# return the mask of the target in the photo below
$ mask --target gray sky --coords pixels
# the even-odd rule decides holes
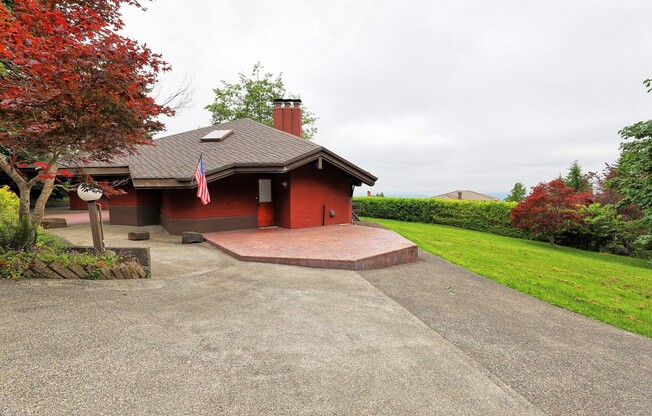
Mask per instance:
[[[652,76],[652,1],[631,1],[520,1],[294,1],[155,0],[145,13],[132,7],[124,9],[125,33],[161,53],[174,69],[163,78],[162,89],[173,89],[187,74],[193,78],[194,105],[166,121],[167,135],[209,125],[210,113],[202,108],[213,101],[213,90],[221,80],[236,82],[238,72],[249,72],[258,60],[267,72],[282,73],[287,90],[300,94],[305,105],[320,118],[315,141],[380,177],[372,191],[393,195],[429,196],[462,188],[502,196],[519,180],[529,187],[554,178],[577,159],[586,170],[601,170],[605,162],[612,163],[618,158],[619,129],[637,121],[652,118],[652,94],[646,94],[641,81]],[[367,193],[365,186],[355,193]]]

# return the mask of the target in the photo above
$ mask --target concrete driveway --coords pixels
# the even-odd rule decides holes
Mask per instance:
[[[650,410],[650,398],[644,393],[650,379],[651,341],[569,314],[571,322],[556,318],[553,324],[531,325],[514,317],[523,306],[521,295],[504,294],[508,289],[479,284],[481,278],[448,268],[429,258],[414,264],[360,273],[240,262],[205,244],[180,246],[179,237],[169,236],[156,227],[150,227],[154,279],[135,281],[64,281],[42,280],[0,281],[0,415],[118,414],[411,414],[488,414],[517,415],[578,412],[612,414],[614,409],[630,415]],[[535,338],[553,337],[550,343],[531,344],[534,351],[523,350],[522,357],[537,355],[539,347],[556,348],[550,353],[563,363],[574,346],[554,334],[579,323],[589,328],[581,330],[582,337],[610,335],[609,345],[621,345],[622,352],[598,342],[598,349],[579,357],[598,355],[612,366],[600,367],[590,360],[580,365],[588,371],[566,398],[558,396],[554,386],[573,384],[538,370],[522,371],[516,351],[524,345],[518,337],[512,345],[496,327],[532,332]],[[493,326],[468,327],[476,333],[465,333],[463,322],[483,315],[469,295],[474,287],[483,288],[474,293],[495,301],[487,314],[497,316]],[[437,305],[449,295],[447,278],[467,279],[467,289],[455,282],[456,298],[470,302],[466,316],[463,309]],[[608,371],[621,364],[623,370],[614,374],[622,388],[607,385],[593,398],[576,392],[594,388],[586,379],[609,379]],[[110,226],[106,231],[107,241],[116,245],[143,244],[125,240],[129,227]],[[77,225],[57,232],[77,243],[90,243],[87,226]],[[541,304],[536,311],[545,323],[556,308]],[[450,331],[460,325],[458,335]],[[432,295],[416,291],[430,290]]]
[[[634,334],[553,306],[505,287],[461,268],[424,251],[419,251],[420,262],[388,269],[359,272],[370,282],[476,362],[541,410],[551,415],[652,415],[652,339]]]

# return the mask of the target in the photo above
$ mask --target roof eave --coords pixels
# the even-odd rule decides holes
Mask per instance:
[[[83,167],[82,165],[81,169],[86,173],[93,176],[130,176],[130,170],[128,166],[121,166],[99,167]],[[60,172],[64,170],[75,169],[73,168],[60,167],[58,170]]]
[[[288,171],[319,159],[321,157],[333,165],[346,172],[361,182],[370,186],[374,185],[378,178],[331,151],[321,146],[314,150],[298,157],[289,160],[285,165]]]
[[[319,147],[312,151],[282,163],[252,163],[230,164],[207,172],[206,176],[207,182],[212,182],[237,173],[285,173],[317,160],[321,158],[355,178],[357,184],[365,184],[372,187],[377,182],[377,177],[353,164],[345,159],[323,147]],[[143,189],[170,188],[188,189],[196,187],[192,176],[180,178],[132,178],[134,187]],[[129,167],[104,167],[100,168],[88,168],[88,173],[94,175],[129,175]]]

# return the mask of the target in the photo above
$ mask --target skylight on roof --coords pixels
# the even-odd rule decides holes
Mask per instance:
[[[231,130],[213,130],[207,134],[203,137],[201,139],[202,142],[211,142],[216,141],[218,142],[223,140],[232,134],[234,132]]]

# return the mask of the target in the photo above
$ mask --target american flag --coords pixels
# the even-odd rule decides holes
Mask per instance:
[[[201,155],[199,159],[197,167],[195,172],[194,177],[197,183],[198,187],[196,196],[200,199],[203,205],[209,204],[210,200],[210,196],[208,191],[204,167],[203,162],[203,155]]]

